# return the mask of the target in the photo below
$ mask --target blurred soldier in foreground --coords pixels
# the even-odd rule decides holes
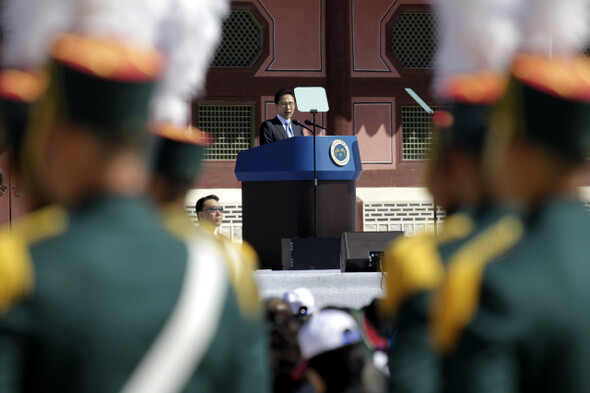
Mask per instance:
[[[243,361],[243,318],[217,249],[207,242],[184,242],[166,232],[150,203],[144,197],[147,178],[146,155],[149,137],[146,131],[150,100],[165,63],[163,54],[141,40],[126,41],[122,29],[107,39],[95,38],[101,34],[78,35],[67,34],[59,38],[51,50],[50,87],[34,110],[36,115],[24,142],[26,170],[50,199],[65,206],[43,209],[15,224],[12,233],[4,229],[0,236],[0,391],[86,392],[99,391],[153,392],[196,391],[208,392],[259,391],[263,385],[252,379],[251,364]],[[85,13],[86,23],[97,15]],[[133,20],[125,19],[124,26],[130,25]],[[118,2],[123,9],[129,2]]]
[[[496,112],[494,123],[496,141],[503,139],[504,146],[494,154],[501,164],[498,185],[499,198],[507,202],[517,204],[529,212],[523,228],[519,221],[506,222],[483,233],[462,249],[452,261],[440,304],[440,314],[447,315],[442,323],[435,325],[440,349],[453,356],[450,378],[450,391],[486,392],[491,391],[584,392],[590,390],[590,379],[585,369],[590,359],[590,341],[587,334],[590,311],[587,300],[590,294],[584,278],[590,276],[589,257],[590,222],[583,206],[577,199],[576,177],[582,168],[588,151],[590,112],[590,85],[584,76],[590,74],[590,65],[587,58],[547,59],[524,55],[516,59],[508,93]]]
[[[3,293],[3,314],[0,324],[0,390],[4,392],[27,391],[119,391],[135,370],[135,376],[129,386],[131,391],[146,391],[140,387],[147,383],[151,391],[175,391],[187,385],[201,387],[205,391],[216,391],[216,386],[239,384],[245,381],[221,379],[193,372],[214,334],[216,324],[222,320],[231,333],[225,341],[228,364],[232,362],[239,323],[237,304],[229,290],[225,274],[219,263],[211,263],[215,253],[180,242],[165,232],[149,204],[141,196],[147,176],[144,156],[147,134],[145,130],[150,95],[163,64],[162,54],[152,49],[133,47],[120,42],[96,40],[67,34],[57,42],[52,53],[50,87],[39,106],[43,114],[34,134],[43,154],[43,176],[49,197],[68,206],[68,210],[55,207],[44,209],[16,224],[12,234],[2,233],[3,260],[0,264]],[[98,75],[89,67],[96,53],[107,53],[116,66]],[[209,318],[195,321],[188,317],[197,307]],[[137,367],[146,352],[149,356]]]
[[[251,391],[262,392],[270,391],[270,376],[267,333],[263,318],[263,307],[253,273],[257,266],[257,255],[248,244],[236,245],[226,238],[218,239],[209,232],[194,226],[184,207],[184,198],[196,179],[206,147],[210,143],[211,137],[195,128],[186,129],[182,128],[167,127],[157,133],[154,168],[150,184],[151,194],[159,204],[164,225],[173,235],[188,242],[207,243],[219,253],[223,260],[215,261],[221,264],[228,270],[233,289],[236,294],[241,313],[239,334],[234,333],[242,339],[237,342],[232,350],[235,354],[238,367],[232,370],[232,375],[241,372]],[[224,343],[227,339],[224,334],[218,334],[207,356],[214,359],[220,355],[220,349],[226,348]],[[213,368],[208,372],[219,373],[218,377],[224,378],[223,371]],[[207,364],[207,357],[203,364]]]
[[[480,75],[473,75],[454,82],[454,86],[468,92],[475,85],[478,90],[478,101],[467,102],[465,96],[449,95],[451,111],[437,113],[434,120],[436,136],[431,165],[430,187],[436,206],[441,206],[448,214],[438,236],[429,233],[395,242],[385,253],[384,268],[387,275],[386,297],[378,305],[382,320],[392,320],[395,325],[394,341],[389,351],[390,390],[395,391],[425,392],[438,391],[441,387],[442,363],[432,344],[429,325],[429,318],[433,291],[438,289],[444,278],[447,261],[461,246],[504,214],[503,210],[492,208],[489,204],[489,191],[481,169],[481,149],[486,135],[490,104],[503,92],[504,80],[501,76],[488,77]]]
[[[510,20],[505,20],[503,3],[489,9],[489,19],[480,25],[478,34],[465,35],[465,24],[470,23],[469,14],[481,6],[482,1],[478,0],[465,5],[460,13],[449,13],[450,2],[441,3],[438,8],[442,18],[442,41],[438,52],[435,89],[442,103],[448,106],[448,111],[439,111],[433,116],[434,142],[427,174],[427,186],[433,197],[435,206],[441,206],[447,214],[442,230],[435,235],[430,233],[397,241],[386,251],[383,266],[387,276],[386,298],[377,305],[382,320],[391,320],[395,325],[395,336],[389,351],[390,392],[438,392],[444,388],[443,373],[443,359],[435,350],[430,332],[430,317],[432,297],[443,281],[448,260],[461,246],[504,213],[490,207],[489,181],[482,168],[482,148],[488,132],[488,124],[491,107],[502,95],[506,80],[503,72],[508,63],[513,45],[509,39],[503,43],[501,37],[485,34],[499,23],[511,26]],[[491,61],[488,53],[471,52],[484,38],[498,57]]]
[[[155,137],[149,192],[159,206],[161,218],[166,229],[176,237],[190,243],[207,243],[221,256],[215,263],[222,264],[227,271],[240,308],[240,315],[234,319],[240,326],[232,346],[227,346],[227,338],[224,333],[217,335],[203,362],[203,370],[214,379],[227,381],[225,385],[210,386],[219,390],[231,389],[233,379],[240,381],[235,385],[240,391],[266,392],[271,390],[267,337],[263,317],[263,309],[253,273],[258,266],[258,256],[248,244],[236,245],[225,237],[217,238],[204,230],[195,228],[186,211],[184,202],[186,194],[192,187],[197,178],[206,149],[212,142],[211,136],[189,125],[189,101],[200,93],[203,87],[205,73],[219,38],[220,25],[220,16],[225,14],[228,5],[224,2],[178,1],[173,11],[175,16],[164,27],[160,45],[168,53],[169,64],[152,101],[150,121]],[[228,378],[220,366],[224,364],[233,377]],[[233,361],[228,364],[227,350],[232,350]],[[236,325],[232,323],[228,327],[227,333]],[[220,331],[225,331],[222,325]]]
[[[494,180],[495,201],[515,206],[524,212],[524,220],[503,219],[481,233],[458,251],[450,261],[447,276],[436,303],[436,314],[443,317],[434,322],[434,335],[438,349],[449,357],[447,372],[448,390],[454,392],[585,392],[590,390],[590,378],[586,370],[590,357],[590,341],[587,333],[590,311],[587,300],[590,294],[584,279],[590,275],[589,260],[590,220],[577,198],[577,179],[590,149],[590,85],[586,76],[590,74],[590,65],[586,57],[575,55],[575,50],[588,43],[588,1],[559,2],[533,2],[524,12],[522,51],[513,61],[507,94],[493,110],[487,153]],[[481,13],[479,21],[488,17]]]

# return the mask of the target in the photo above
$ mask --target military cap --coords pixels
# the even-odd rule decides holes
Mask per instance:
[[[169,125],[163,125],[152,131],[156,136],[156,144],[154,156],[154,172],[160,173],[171,179],[187,183],[192,183],[195,179],[200,169],[202,160],[204,156],[206,149],[212,141],[212,136],[194,127],[180,128]]]
[[[493,105],[499,101],[505,90],[507,82],[507,76],[501,73],[484,70],[480,72],[468,74],[458,74],[448,78],[442,84],[442,93],[444,102],[448,109],[436,111],[432,116],[433,138],[433,146],[430,153],[429,167],[427,171],[427,178],[431,177],[437,167],[451,148],[456,148],[472,152],[479,158],[488,134],[488,126]]]
[[[45,80],[42,73],[31,71],[12,69],[0,71],[0,154],[10,145],[14,152],[19,152],[23,134],[29,118],[31,106],[41,95],[46,85]]]
[[[147,45],[141,46],[125,41],[113,39],[100,39],[71,34],[62,34],[51,47],[48,76],[49,85],[45,93],[33,108],[33,116],[23,144],[25,174],[36,183],[42,184],[44,167],[43,158],[45,154],[43,150],[51,129],[60,123],[72,124],[101,138],[118,142],[133,143],[145,140],[148,134],[146,126],[150,100],[165,63],[163,54],[152,46]]]
[[[590,150],[590,59],[586,56],[562,57],[549,58],[527,54],[521,54],[515,58],[511,70],[511,76],[506,95],[494,111],[493,120],[494,131],[504,141],[519,137],[533,141],[562,156],[577,160],[586,158]]]
[[[97,39],[71,34],[65,34],[58,39],[51,49],[50,74],[50,85],[47,93],[42,101],[40,111],[47,117],[87,126],[98,131],[102,134],[113,134],[121,137],[137,135],[146,131],[149,103],[153,91],[164,66],[164,57],[161,52],[150,46],[135,46],[124,41],[104,39]]]
[[[444,94],[448,111],[434,113],[433,118],[433,124],[441,134],[442,147],[454,146],[472,150],[476,152],[481,151],[487,130],[487,126],[492,105],[501,98],[506,86],[507,77],[503,74],[484,71],[479,73],[472,74],[458,75],[448,79],[444,84]]]

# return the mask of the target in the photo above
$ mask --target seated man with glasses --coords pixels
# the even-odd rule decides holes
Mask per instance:
[[[260,126],[259,139],[260,145],[262,145],[274,142],[295,136],[303,136],[303,131],[301,126],[292,123],[291,118],[295,112],[296,106],[295,95],[293,91],[288,89],[284,89],[277,92],[274,100],[277,111],[277,116],[269,120],[264,121]]]
[[[221,226],[223,219],[223,207],[220,205],[218,196],[212,194],[201,198],[197,202],[195,206],[195,210],[201,227],[214,233],[216,237],[219,237],[219,227]]]

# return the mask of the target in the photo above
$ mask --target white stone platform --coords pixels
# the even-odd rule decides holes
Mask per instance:
[[[370,303],[374,298],[383,296],[382,274],[365,272],[355,273],[343,273],[337,269],[327,269],[325,270],[289,270],[285,271],[259,270],[254,273],[263,299],[271,297],[281,297],[283,293],[292,288],[299,287],[306,287],[311,291],[315,298],[317,309],[328,305],[343,306],[354,308],[360,308]]]

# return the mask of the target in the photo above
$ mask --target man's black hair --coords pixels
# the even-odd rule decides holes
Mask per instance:
[[[281,90],[280,90],[275,94],[274,103],[278,105],[280,98],[284,95],[288,94],[292,96],[295,101],[295,94],[293,90],[289,89],[283,89]]]
[[[195,208],[196,213],[200,212],[202,211],[204,207],[204,203],[208,200],[213,199],[217,201],[218,202],[219,201],[219,197],[213,194],[200,198],[196,203]]]

